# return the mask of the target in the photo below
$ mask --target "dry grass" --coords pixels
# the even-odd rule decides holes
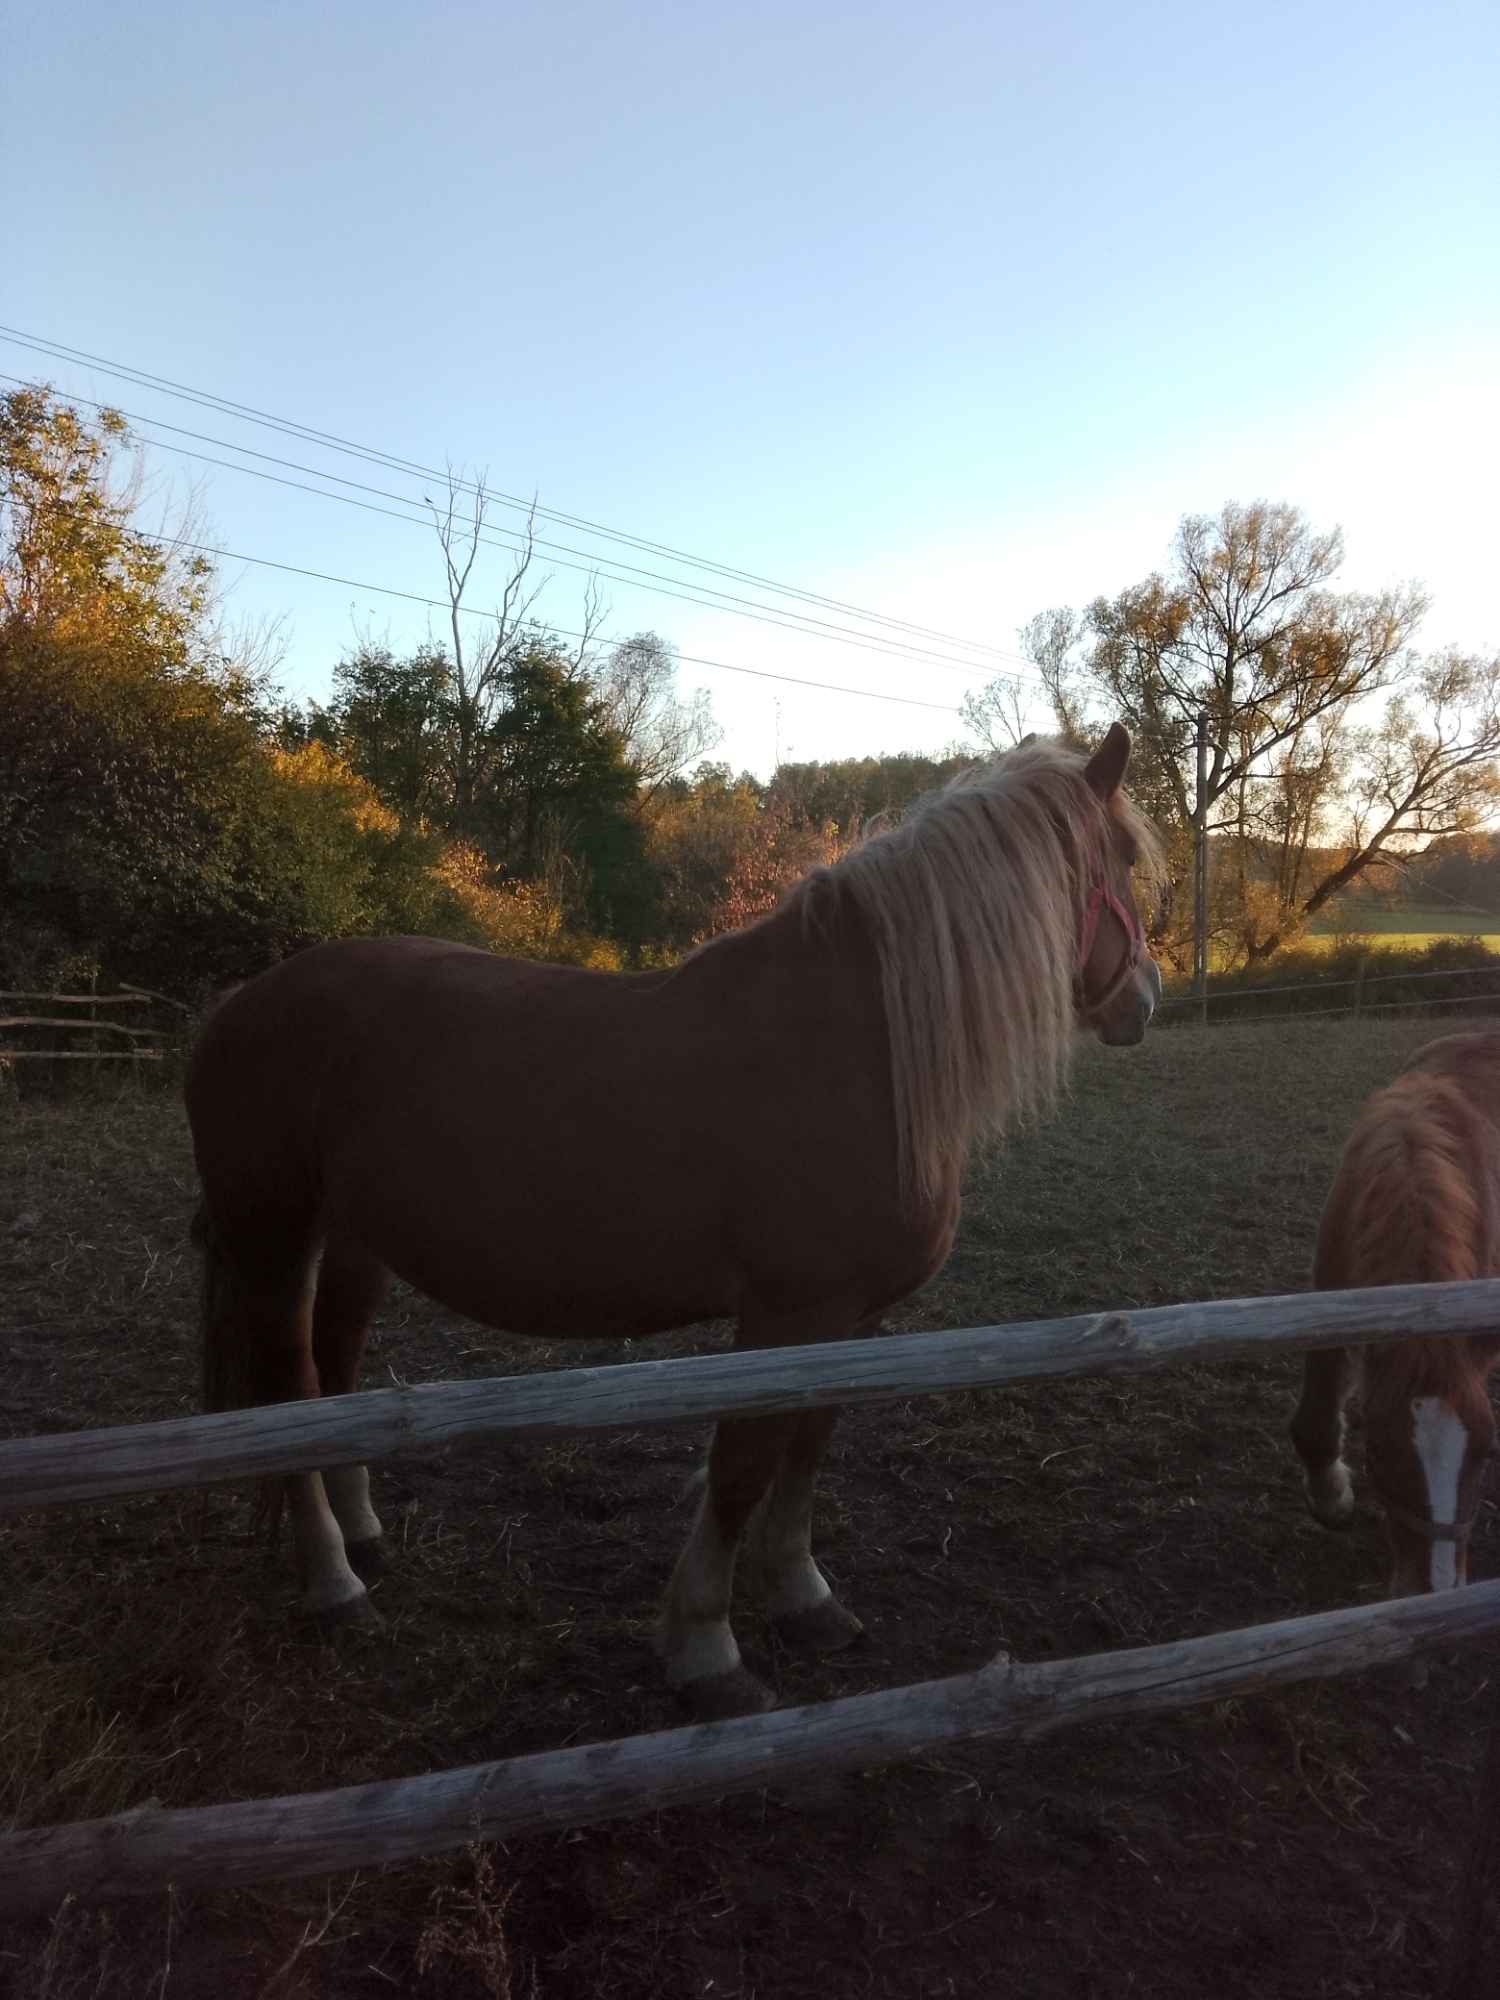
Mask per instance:
[[[962,1994],[1340,1995],[1425,2000],[1449,1931],[1460,1835],[1494,1666],[1467,1655],[1419,1701],[1383,1684],[1342,1683],[1069,1737],[1022,1753],[999,1747],[348,1881],[60,1912],[0,1939],[0,1990],[18,2000],[408,1994],[540,2000]],[[176,1805],[350,1783],[665,1725],[675,1719],[646,1644],[653,1605],[685,1523],[671,1503],[702,1440],[660,1430],[616,1438],[407,1456],[377,1473],[377,1495],[401,1559],[380,1593],[386,1631],[333,1648],[294,1627],[286,1566],[256,1543],[237,1495],[175,1496],[21,1517],[0,1548],[0,1817],[25,1826],[159,1800]],[[1143,1643],[1349,1601],[1379,1591],[1384,1565],[1372,1517],[1340,1541],[1304,1520],[1284,1436],[1292,1365],[1259,1363],[898,1404],[849,1419],[830,1464],[818,1535],[829,1568],[871,1627],[863,1647],[823,1663],[783,1655],[762,1620],[751,1561],[739,1624],[750,1658],[797,1701],[959,1670],[1004,1645],[1027,1658]],[[975,1166],[960,1243],[946,1271],[897,1318],[911,1328],[1300,1287],[1320,1201],[1358,1102],[1432,1032],[1428,1023],[1307,1024],[1162,1032],[1139,1053],[1087,1052],[1063,1116]],[[179,1413],[194,1402],[194,1270],[184,1242],[193,1193],[185,1132],[173,1099],[126,1089],[67,1100],[0,1104],[0,1412],[11,1435]],[[402,1294],[378,1330],[366,1380],[472,1375],[622,1356],[604,1343],[539,1346],[479,1332]],[[1475,1566],[1493,1574],[1500,1540],[1486,1511]],[[681,1335],[628,1353],[703,1344]]]
[[[516,1888],[514,1882],[502,1892],[496,1885],[492,1854],[484,1847],[473,1847],[468,1855],[473,1880],[468,1884],[443,1885],[432,1892],[431,1910],[417,1947],[415,1963],[419,1976],[446,1962],[471,1969],[493,2000],[522,2000],[514,1981],[514,1961],[504,1921]],[[527,1986],[531,1994],[537,1991],[534,1967]]]

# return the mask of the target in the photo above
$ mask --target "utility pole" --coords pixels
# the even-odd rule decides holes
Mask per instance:
[[[1196,743],[1196,789],[1194,815],[1194,942],[1193,965],[1194,991],[1200,1025],[1207,1022],[1207,919],[1208,897],[1207,783],[1208,713],[1202,709],[1197,718]]]

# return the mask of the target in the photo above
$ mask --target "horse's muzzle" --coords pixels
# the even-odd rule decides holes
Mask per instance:
[[[1133,1046],[1141,1042],[1161,997],[1162,985],[1159,971],[1153,959],[1143,955],[1130,985],[1121,995],[1117,1006],[1111,1009],[1109,1017],[1097,1022],[1098,1037],[1105,1045],[1115,1047]]]

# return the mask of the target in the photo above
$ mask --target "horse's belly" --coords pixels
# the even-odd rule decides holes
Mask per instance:
[[[483,1323],[511,1331],[556,1335],[637,1335],[734,1312],[738,1286],[718,1247],[719,1232],[700,1214],[659,1215],[624,1196],[604,1209],[557,1191],[551,1200],[537,1199],[539,1189],[469,1189],[467,1199],[450,1189],[448,1199],[394,1202],[369,1190],[349,1189],[330,1217],[331,1228],[349,1233],[399,1276],[439,1302]]]
[[[397,1274],[437,1301],[484,1324],[506,1331],[560,1337],[638,1337],[730,1313],[734,1303],[725,1295],[715,1295],[707,1284],[662,1283],[649,1271],[612,1283],[580,1277],[576,1262],[587,1258],[586,1246],[579,1245],[573,1262],[548,1273],[507,1268],[502,1253],[470,1265],[445,1264],[442,1269],[432,1269],[425,1258],[391,1263]]]

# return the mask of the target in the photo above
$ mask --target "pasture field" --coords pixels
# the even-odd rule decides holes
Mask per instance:
[[[1437,938],[1480,938],[1491,951],[1500,950],[1500,922],[1490,913],[1438,905],[1406,905],[1386,910],[1360,905],[1314,923],[1299,943],[1308,949],[1328,949],[1345,936],[1365,937],[1373,949],[1418,950]]]
[[[1440,1990],[1499,1662],[1471,1647],[1416,1694],[1374,1675],[1066,1735],[1035,1747],[990,1747],[355,1878],[60,1910],[0,1932],[0,1992],[9,2000],[427,2000],[855,2000],[855,1996],[1053,2000],[1428,2000]],[[687,1525],[675,1499],[703,1436],[657,1430],[610,1438],[410,1454],[375,1469],[375,1490],[398,1560],[377,1593],[385,1628],[328,1645],[291,1623],[292,1579],[253,1535],[247,1496],[225,1490],[31,1514],[0,1524],[0,1808],[8,1825],[337,1786],[668,1726],[678,1718],[648,1648],[653,1609]],[[743,1569],[738,1626],[749,1664],[798,1702],[964,1671],[1003,1647],[1027,1661],[1162,1641],[1378,1597],[1385,1577],[1380,1531],[1364,1496],[1354,1531],[1331,1537],[1306,1517],[1285,1430],[1298,1366],[1293,1359],[904,1401],[847,1418],[824,1474],[818,1551],[869,1632],[854,1650],[817,1662],[780,1651],[761,1617],[753,1558]],[[1061,1115],[973,1166],[961,1238],[946,1271],[890,1322],[904,1330],[1303,1288],[1322,1196],[1358,1104],[1442,1024],[1387,1020],[1230,1025],[1160,1033],[1138,1052],[1085,1051]],[[184,1121],[172,1094],[112,1086],[63,1101],[0,1097],[0,1415],[10,1436],[187,1413],[196,1405],[195,1268],[184,1237],[194,1192]],[[399,1293],[373,1338],[365,1385],[555,1367],[722,1344],[724,1328],[633,1344],[528,1342],[490,1334]],[[1500,1519],[1487,1504],[1473,1538],[1473,1574],[1500,1573]]]

